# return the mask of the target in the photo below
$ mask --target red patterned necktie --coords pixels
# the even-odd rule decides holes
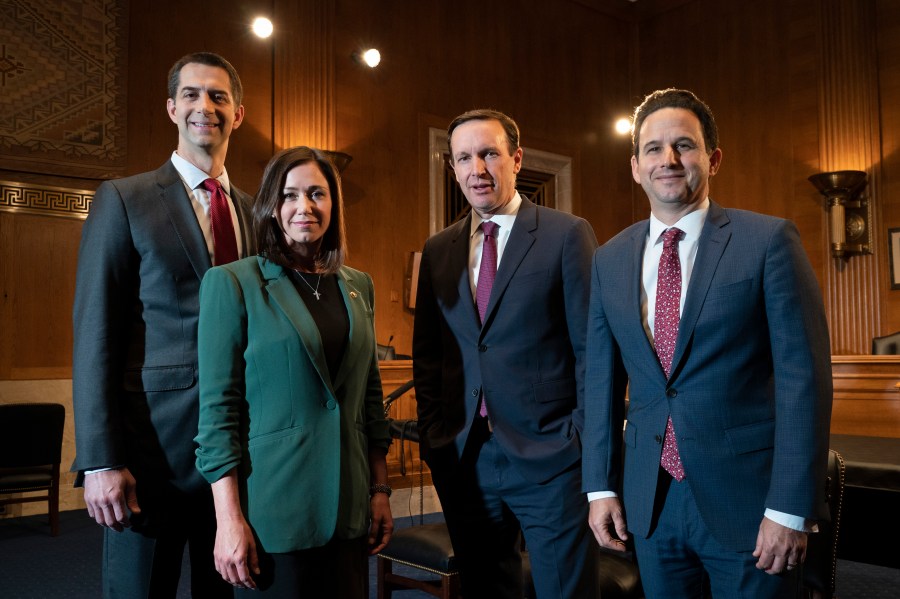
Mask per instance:
[[[495,223],[490,221],[483,221],[480,226],[484,236],[480,266],[476,290],[476,302],[481,324],[484,323],[487,308],[496,274],[497,262],[496,230],[500,227]],[[479,412],[482,417],[487,417],[487,410],[482,393],[481,403]]]
[[[659,262],[654,325],[654,344],[661,365],[667,378],[670,374],[680,319],[680,303],[682,283],[681,269],[678,251],[678,243],[685,234],[682,230],[672,227],[663,234],[663,251]],[[665,437],[661,459],[661,466],[678,481],[684,480],[685,474],[679,454],[671,416],[667,420]]]
[[[213,178],[208,178],[201,184],[210,193],[210,216],[213,239],[214,255],[214,265],[221,265],[238,260],[238,253],[235,232],[229,205],[219,181]]]

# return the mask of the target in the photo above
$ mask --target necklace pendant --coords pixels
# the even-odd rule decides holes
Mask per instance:
[[[313,293],[316,299],[319,300],[321,296],[321,294],[316,290],[314,290]]]

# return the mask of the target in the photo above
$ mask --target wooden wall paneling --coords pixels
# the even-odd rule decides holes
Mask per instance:
[[[50,217],[19,213],[0,212],[0,332],[0,380],[45,379],[62,379],[71,377],[72,330],[71,324],[77,254],[82,220]]]
[[[832,356],[834,396],[831,432],[837,434],[900,438],[900,356]]]
[[[881,229],[881,135],[880,131],[876,40],[872,33],[876,30],[874,1],[843,2],[839,0],[821,0],[822,64],[820,114],[820,166],[823,172],[849,169],[867,171],[869,183],[865,193],[874,204],[872,228],[875,248],[881,247],[885,236]],[[832,258],[826,263],[825,277],[826,289],[825,300],[830,319],[832,352],[836,354],[865,354],[870,352],[871,340],[881,329],[880,290],[884,280],[883,264],[876,255],[864,254],[841,258]]]
[[[880,280],[882,320],[880,330],[876,332],[878,336],[900,331],[900,290],[892,290],[888,278],[890,270],[886,232],[889,228],[900,226],[900,103],[896,102],[900,94],[900,4],[894,0],[877,0],[876,5],[876,26],[879,96],[880,100],[882,153],[880,166],[881,176],[881,194],[879,200],[883,218],[875,251],[883,275]]]
[[[789,215],[797,226],[809,259],[821,288],[825,289],[825,270],[831,259],[828,231],[828,217],[822,197],[808,181],[810,175],[820,172],[819,140],[820,60],[822,40],[818,4],[819,0],[791,0],[788,15],[790,26],[788,54],[790,67],[789,86],[789,134],[784,136],[790,145],[793,166],[791,196],[793,209]]]
[[[277,149],[302,145],[337,151],[335,144],[334,65],[334,2],[330,0],[308,0],[300,3],[290,0],[274,0],[274,17],[276,30],[273,37],[274,51],[274,97],[272,107],[274,118],[274,141]]]
[[[792,146],[793,124],[791,84],[793,64],[785,58],[792,48],[791,5],[775,0],[764,0],[752,3],[725,3],[712,0],[695,0],[641,21],[638,25],[640,96],[667,87],[685,88],[694,92],[709,105],[716,117],[723,156],[722,168],[711,181],[710,197],[725,207],[746,209],[797,220],[807,219],[810,212],[818,218],[816,204],[805,205],[794,198],[797,167]],[[645,193],[639,192],[636,202],[647,204]],[[819,237],[813,229],[814,239],[804,238],[805,244]]]

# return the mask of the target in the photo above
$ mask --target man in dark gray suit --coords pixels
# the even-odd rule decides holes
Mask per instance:
[[[229,61],[209,52],[183,56],[169,72],[167,112],[179,131],[177,149],[159,170],[101,184],[97,191],[83,233],[79,253],[74,312],[73,398],[75,411],[78,483],[83,483],[88,514],[105,528],[103,579],[104,597],[175,597],[186,542],[190,551],[193,596],[231,596],[231,589],[216,572],[213,561],[215,523],[210,488],[194,467],[194,446],[198,417],[197,328],[200,281],[211,265],[254,252],[249,229],[249,197],[230,184],[224,165],[230,134],[243,122],[242,89],[238,75]]]
[[[690,91],[669,89],[651,93],[634,114],[632,173],[649,197],[651,216],[620,233],[595,252],[588,328],[584,447],[584,488],[590,500],[590,524],[600,545],[621,550],[630,530],[647,599],[701,599],[708,576],[713,597],[790,598],[796,591],[796,570],[804,560],[807,535],[827,513],[824,493],[832,394],[828,329],[820,290],[794,225],[788,220],[722,207],[708,198],[709,179],[717,173],[722,159],[715,122],[709,108]],[[630,394],[623,445],[626,383]]]
[[[597,244],[590,225],[580,218],[534,204],[517,193],[514,182],[523,162],[517,125],[507,115],[491,110],[473,110],[454,119],[447,132],[455,176],[472,208],[470,215],[427,240],[421,261],[413,342],[414,372],[422,453],[430,468],[459,563],[463,590],[467,599],[522,597],[521,532],[526,539],[537,595],[543,599],[594,596],[586,586],[585,566],[591,543],[586,523],[587,503],[580,490],[580,438],[584,384],[584,345],[591,255]]]

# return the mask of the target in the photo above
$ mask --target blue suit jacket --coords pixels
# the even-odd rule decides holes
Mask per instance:
[[[671,413],[686,476],[704,521],[719,542],[735,551],[752,550],[765,508],[813,519],[825,516],[824,486],[832,397],[829,337],[820,290],[792,222],[741,210],[726,210],[712,202],[699,241],[698,250],[682,313],[671,375],[667,381],[643,327],[640,306],[642,260],[649,220],[634,224],[604,245],[594,255],[588,338],[588,360],[583,473],[585,491],[622,491],[629,531],[642,536],[649,534],[666,420]],[[624,481],[622,462],[625,383],[630,385],[624,441]]]
[[[508,457],[526,478],[538,482],[547,480],[580,460],[580,431],[583,421],[584,343],[590,280],[590,257],[598,243],[588,222],[568,214],[523,201],[501,258],[483,326],[479,322],[470,286],[468,265],[471,215],[427,240],[420,265],[413,346],[416,393],[423,454],[426,460],[439,448],[461,455],[483,389],[496,437]]]

